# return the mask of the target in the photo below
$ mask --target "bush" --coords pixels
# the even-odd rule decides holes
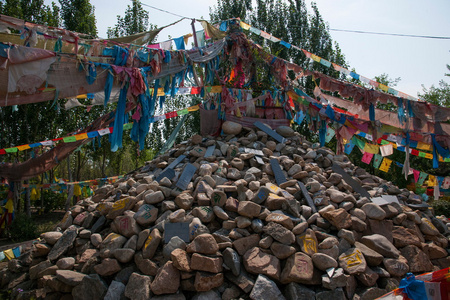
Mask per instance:
[[[10,238],[15,242],[33,239],[37,237],[37,228],[36,224],[32,220],[32,219],[25,214],[20,213],[16,215],[9,229]]]
[[[44,190],[42,193],[43,200],[44,204],[44,212],[47,213],[52,211],[56,209],[64,209],[66,200],[67,198],[67,194],[65,193],[54,192],[50,190]]]
[[[450,217],[450,201],[444,200],[435,200],[437,201],[433,201],[431,204],[434,210],[436,216],[445,215],[447,218]]]

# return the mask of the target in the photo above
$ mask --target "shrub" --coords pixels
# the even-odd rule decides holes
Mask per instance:
[[[11,224],[8,231],[9,231],[10,237],[14,242],[16,242],[33,239],[37,237],[37,228],[36,224],[32,220],[32,219],[25,214],[16,214],[15,218]]]
[[[447,217],[447,218],[450,217],[450,201],[444,200],[436,200],[431,203],[432,206],[436,215],[438,216],[443,215]]]

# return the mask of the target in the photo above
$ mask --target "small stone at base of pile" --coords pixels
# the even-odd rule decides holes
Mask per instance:
[[[448,253],[449,224],[446,218],[433,215],[431,210],[416,210],[407,205],[421,203],[421,197],[409,191],[400,189],[352,164],[346,156],[337,155],[330,149],[312,144],[286,126],[275,130],[286,139],[284,143],[278,143],[264,132],[225,121],[222,137],[213,138],[196,135],[149,162],[145,166],[113,184],[106,184],[97,189],[94,196],[79,201],[64,217],[55,230],[41,235],[42,240],[18,258],[0,264],[1,289],[10,290],[12,298],[61,299],[346,299],[372,299],[392,290],[407,272],[422,273],[443,269],[450,264]],[[352,186],[330,167],[336,163],[374,198],[389,194],[397,196],[399,202],[380,206],[355,192]],[[180,190],[176,185],[189,163],[197,169],[184,190]],[[187,156],[172,167],[176,176],[155,181],[159,175],[181,155]],[[285,182],[277,186],[272,167],[274,161],[278,163]],[[303,183],[317,210],[316,214],[308,204],[298,183]],[[206,148],[216,146],[211,156],[205,157]]]

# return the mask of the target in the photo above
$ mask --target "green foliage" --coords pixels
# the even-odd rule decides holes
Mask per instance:
[[[58,27],[60,24],[59,14],[60,10],[53,1],[50,5],[44,5],[44,0],[4,0],[0,2],[0,10],[2,14],[22,19],[26,21],[38,24],[44,24],[49,26]]]
[[[25,214],[17,214],[11,225],[8,230],[12,241],[16,242],[33,239],[37,237],[37,228],[36,224],[32,220],[32,219]]]
[[[149,23],[148,20],[149,16],[148,11],[144,10],[140,1],[138,0],[132,0],[132,6],[128,5],[127,9],[124,17],[117,15],[117,23],[114,28],[108,27],[107,34],[108,38],[113,38],[130,35],[142,32],[147,31],[149,27]],[[150,23],[150,31],[157,27]]]
[[[59,0],[61,7],[61,16],[63,21],[64,27],[68,30],[86,34],[96,38],[97,34],[96,19],[94,14],[95,10],[94,6],[90,4],[90,0]]]
[[[67,197],[65,193],[55,192],[48,189],[44,189],[43,188],[41,197],[43,198],[44,208],[44,212],[46,213],[59,209],[64,209],[65,205],[66,197]]]
[[[420,98],[426,101],[434,104],[443,106],[448,107],[450,107],[450,84],[444,81],[444,80],[440,80],[442,81],[439,81],[439,87],[435,87],[433,84],[429,89],[425,88],[422,84],[423,91],[424,93],[419,95]],[[447,68],[450,72],[450,65],[447,64]],[[450,74],[446,73],[445,76],[450,77]]]
[[[435,214],[436,215],[438,216],[443,215],[447,217],[450,217],[450,201],[446,200],[436,200],[432,202],[431,205],[433,207]]]

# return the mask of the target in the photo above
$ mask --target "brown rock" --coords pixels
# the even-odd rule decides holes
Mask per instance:
[[[254,247],[246,252],[243,258],[244,266],[247,272],[255,274],[263,274],[278,280],[280,276],[281,269],[280,268],[280,263],[279,259],[272,255],[262,252],[259,247]]]
[[[281,243],[288,245],[293,244],[295,241],[295,237],[293,233],[289,230],[283,226],[277,223],[271,222],[270,223],[266,225],[263,229],[265,233],[273,237],[273,238]]]
[[[114,219],[113,224],[120,234],[128,238],[132,237],[131,236],[139,234],[141,230],[137,224],[135,219],[133,217],[129,216],[119,216]]]
[[[224,278],[223,273],[212,274],[204,272],[197,272],[195,277],[195,281],[194,286],[195,286],[195,290],[199,292],[205,292],[211,290],[220,286],[224,283]]]
[[[366,261],[369,266],[377,266],[382,262],[384,258],[382,255],[363,244],[358,242],[355,242],[355,247],[361,251]]]
[[[147,258],[151,259],[154,255],[162,239],[161,234],[157,228],[153,229],[143,245],[142,250],[143,258]]]
[[[351,219],[351,217],[345,209],[341,208],[340,209],[336,209],[331,211],[328,211],[323,214],[323,217],[339,230],[341,229],[345,229],[350,228],[352,224]]]
[[[105,258],[102,262],[101,264],[94,266],[94,268],[95,272],[102,276],[109,276],[114,274],[120,271],[121,269],[120,265],[116,259]]]
[[[402,256],[404,256],[408,263],[409,267],[409,272],[416,273],[422,273],[432,271],[433,266],[430,260],[426,254],[416,246],[412,245],[408,245],[400,250]]]
[[[393,231],[392,232],[393,239],[393,243],[396,248],[401,248],[405,247],[409,245],[414,245],[418,247],[421,247],[421,242],[419,238],[415,235],[411,234],[407,229],[401,226],[395,226]]]
[[[158,295],[165,294],[172,294],[178,291],[180,284],[180,273],[178,269],[174,267],[172,261],[169,261],[164,264],[164,266],[159,269],[151,285],[151,290],[154,294]]]
[[[286,264],[281,275],[281,281],[284,285],[290,282],[302,282],[312,280],[313,276],[314,269],[312,259],[307,255],[298,251],[287,259]]]
[[[318,250],[317,251],[318,242],[314,231],[308,228],[304,233],[298,236],[297,237],[297,242],[299,245],[301,249],[301,251],[305,253],[310,256],[317,252]]]
[[[424,245],[424,251],[429,254],[428,255],[431,260],[443,258],[447,257],[448,253],[447,252],[444,248],[438,246],[432,242],[429,243],[425,244]]]
[[[206,256],[196,253],[194,253],[191,258],[191,263],[190,265],[192,270],[203,271],[213,273],[217,273],[222,272],[222,265],[223,261],[221,257],[210,257]]]
[[[261,206],[251,201],[241,201],[243,202],[239,202],[238,211],[239,214],[243,216],[245,216],[251,218],[259,216],[259,215],[261,211]]]
[[[367,267],[365,271],[356,275],[357,279],[364,285],[368,287],[371,287],[375,285],[379,277],[380,276],[371,269],[372,268]]]
[[[179,270],[185,272],[191,272],[191,266],[190,268],[191,260],[189,256],[186,251],[179,248],[177,248],[171,252],[171,258],[173,262],[173,265]]]
[[[247,237],[245,237],[238,239],[233,242],[233,248],[240,254],[238,255],[243,255],[250,249],[259,245],[260,237],[258,234],[254,234]]]
[[[296,252],[296,250],[294,247],[283,244],[277,242],[273,242],[270,247],[271,250],[274,255],[279,259],[285,259],[287,258]]]
[[[219,249],[219,247],[216,241],[212,235],[208,234],[204,233],[206,234],[201,234],[196,237],[187,247],[186,251],[189,253],[193,253],[195,252],[203,254],[210,255],[216,254],[216,253]]]
[[[401,277],[405,275],[409,270],[409,267],[406,260],[402,257],[399,258],[401,259],[386,258],[383,260],[383,264],[385,268],[389,273],[392,277]]]
[[[270,222],[274,222],[278,223],[282,225],[288,229],[291,230],[294,228],[293,221],[287,216],[283,214],[275,213],[271,213],[266,217],[265,221],[269,223]]]
[[[364,257],[362,253],[359,249],[355,248],[351,248],[339,256],[339,266],[344,269],[347,273],[351,275],[360,273],[365,271],[367,264]]]

